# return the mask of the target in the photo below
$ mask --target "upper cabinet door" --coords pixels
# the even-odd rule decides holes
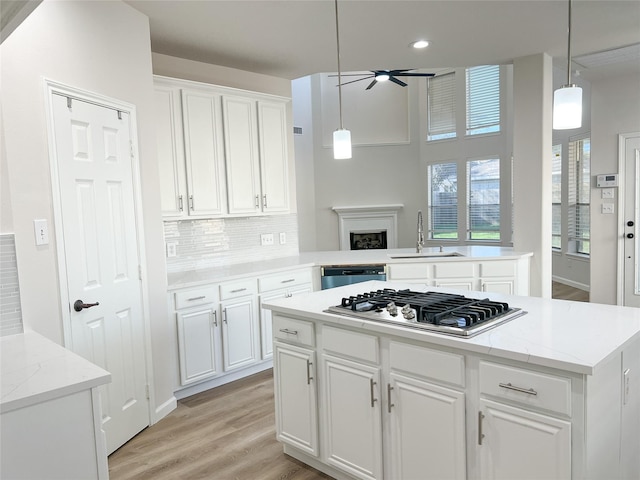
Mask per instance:
[[[155,120],[157,140],[157,154],[159,169],[161,200],[161,209],[164,216],[171,217],[179,217],[186,214],[185,206],[187,197],[184,161],[184,147],[182,133],[182,126],[180,96],[179,88],[161,85],[155,85]]]
[[[224,130],[228,193],[228,205],[230,214],[255,214],[261,212],[260,174],[256,109],[256,101],[252,99],[224,95],[223,100]]]
[[[288,182],[288,150],[286,114],[286,104],[273,102],[258,101],[258,122],[260,146],[262,201],[262,209],[264,213],[270,213],[285,212],[289,210]]]
[[[220,95],[213,93],[194,90],[182,90],[182,101],[188,195],[185,206],[190,215],[217,216],[225,213],[223,198],[224,189],[223,174],[222,128],[220,106]]]

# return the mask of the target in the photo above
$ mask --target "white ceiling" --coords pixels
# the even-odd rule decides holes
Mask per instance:
[[[404,68],[431,69],[511,62],[515,58],[542,52],[550,54],[558,66],[566,65],[568,4],[565,0],[339,0],[341,58],[343,71]],[[336,56],[335,13],[333,0],[231,0],[124,0],[150,18],[152,51],[160,53],[290,79],[320,72],[337,71]],[[572,57],[640,43],[640,0],[573,0]],[[640,72],[640,62],[637,58],[623,63],[592,68],[581,72],[586,78],[631,69]],[[425,50],[416,52],[407,45],[418,38],[426,38],[433,44]]]

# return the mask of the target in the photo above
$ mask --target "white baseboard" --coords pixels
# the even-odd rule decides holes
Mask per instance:
[[[175,396],[171,396],[168,400],[156,408],[152,420],[152,424],[155,424],[170,413],[177,408],[177,400]]]
[[[555,282],[559,283],[588,292],[590,291],[590,285],[588,285],[568,279],[557,276],[552,276],[552,280]]]

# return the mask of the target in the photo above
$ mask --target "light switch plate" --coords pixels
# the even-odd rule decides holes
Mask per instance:
[[[614,197],[614,189],[612,188],[603,188],[601,191],[601,198],[604,199],[613,199]]]
[[[178,243],[176,242],[167,242],[166,245],[166,254],[167,258],[173,258],[177,256],[177,247]]]
[[[613,214],[614,212],[614,204],[610,203],[603,203],[601,206],[601,210],[603,214]]]
[[[279,237],[279,243],[282,245],[286,244],[286,232],[280,232]]]
[[[49,243],[49,238],[47,220],[45,219],[37,219],[33,221],[34,223],[34,229],[35,241],[36,245],[45,245]]]

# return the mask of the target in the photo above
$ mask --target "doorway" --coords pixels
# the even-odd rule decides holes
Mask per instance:
[[[62,305],[68,304],[69,308],[62,311],[66,347],[110,372],[112,376],[112,382],[99,388],[102,408],[102,428],[106,435],[107,453],[111,453],[140,431],[149,425],[149,400],[146,367],[146,338],[141,276],[140,248],[141,242],[137,216],[134,138],[135,134],[135,107],[119,102],[70,89],[49,84],[50,133],[53,197]]]
[[[618,304],[640,308],[640,278],[639,257],[640,213],[640,132],[619,135],[619,172],[620,200],[618,259]]]

